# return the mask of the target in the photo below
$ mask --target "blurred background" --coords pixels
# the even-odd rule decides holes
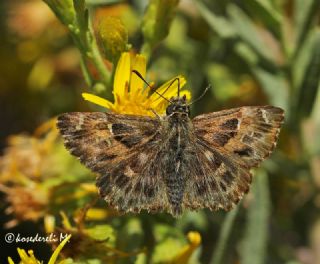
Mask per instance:
[[[61,251],[60,258],[68,258],[69,263],[159,263],[256,263],[320,264],[320,96],[319,92],[320,68],[320,2],[316,0],[250,0],[246,1],[190,0],[154,0],[148,1],[86,0],[86,9],[83,2],[45,0],[12,0],[0,2],[0,57],[0,121],[1,263],[6,263],[9,255],[15,263],[20,263],[17,248],[33,249],[35,256],[47,263],[57,243],[7,243],[4,238],[7,233],[33,236],[38,233],[44,236],[53,232],[72,233],[71,242]],[[119,215],[100,200],[96,201],[95,177],[65,150],[55,127],[55,117],[62,112],[98,110],[82,99],[81,92],[91,92],[111,100],[112,78],[119,52],[130,49],[134,53],[142,52],[148,59],[148,79],[159,85],[179,74],[183,74],[187,80],[186,86],[195,98],[200,95],[208,84],[212,84],[212,88],[201,101],[193,105],[192,115],[240,106],[270,104],[285,109],[285,121],[276,150],[254,173],[255,177],[251,190],[238,207],[229,213],[204,210],[186,213],[177,220],[166,214]],[[89,45],[86,41],[87,32],[97,39],[97,47]],[[88,52],[93,54],[99,48],[101,55],[87,56]],[[114,37],[116,32],[122,32],[122,37]],[[87,13],[92,23],[87,25]],[[76,34],[74,28],[79,29],[80,34]]]

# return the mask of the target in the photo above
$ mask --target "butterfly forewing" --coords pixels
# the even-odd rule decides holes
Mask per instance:
[[[96,112],[91,112],[85,113],[75,112],[61,115],[58,119],[58,127],[64,139],[65,145],[73,155],[77,156],[83,164],[93,171],[98,173],[97,184],[101,196],[111,205],[121,211],[138,211],[145,209],[152,211],[164,210],[168,207],[166,199],[165,190],[161,180],[159,180],[161,171],[158,170],[159,160],[158,152],[160,136],[158,130],[160,125],[159,120],[148,117],[130,116]]]
[[[272,150],[275,146],[283,119],[283,110],[279,108],[270,106],[262,107],[244,107],[231,109],[198,116],[193,119],[195,142],[194,147],[196,158],[192,159],[190,169],[191,171],[185,194],[185,206],[194,208],[201,207],[207,207],[213,210],[220,208],[228,210],[236,203],[240,200],[244,193],[248,192],[251,181],[251,177],[250,168],[258,166],[262,160],[269,156]]]
[[[218,151],[221,154],[247,168],[256,167],[264,159],[270,155],[276,144],[277,140],[284,117],[283,109],[271,106],[251,107],[250,106],[231,109],[197,116],[193,119],[194,129],[199,141],[203,144]]]

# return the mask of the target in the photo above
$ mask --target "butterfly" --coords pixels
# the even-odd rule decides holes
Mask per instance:
[[[272,106],[247,106],[198,115],[190,120],[190,109],[185,96],[171,98],[166,111],[166,115],[153,117],[119,114],[108,112],[77,112],[61,114],[58,118],[57,125],[63,137],[66,148],[87,167],[97,174],[96,184],[100,194],[108,204],[121,212],[138,212],[145,210],[152,212],[167,212],[175,216],[181,215],[186,209],[193,210],[208,208],[213,211],[220,209],[230,210],[248,192],[252,179],[251,168],[256,167],[271,154],[276,145],[281,125],[284,119],[284,111],[280,108]]]

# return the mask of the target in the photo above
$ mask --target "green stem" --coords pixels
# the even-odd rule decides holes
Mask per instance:
[[[93,39],[90,44],[90,52],[91,58],[100,76],[102,82],[108,87],[110,86],[111,73],[107,70],[103,60],[97,44],[95,40]]]
[[[86,83],[88,87],[92,87],[93,83],[93,79],[89,70],[87,66],[86,59],[85,55],[83,54],[81,54],[80,62],[80,66]]]
[[[238,204],[233,210],[226,215],[225,220],[223,224],[222,229],[220,233],[217,245],[211,258],[210,264],[219,264],[221,263],[228,239],[230,236],[232,228],[240,206]]]
[[[111,84],[112,82],[111,77],[112,77],[111,72],[108,71],[105,64],[102,56],[99,50],[99,49],[94,33],[93,27],[91,21],[91,11],[89,8],[89,22],[87,35],[86,39],[88,50],[89,51],[87,54],[91,59],[97,70],[101,79],[100,79],[106,88],[105,91],[105,95],[108,99],[112,98],[112,89]]]
[[[148,62],[151,54],[151,52],[152,48],[150,43],[149,42],[145,42],[142,47],[141,50],[141,52],[146,58]]]

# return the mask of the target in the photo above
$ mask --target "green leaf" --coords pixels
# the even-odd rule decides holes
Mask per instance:
[[[228,240],[230,236],[235,219],[239,210],[240,205],[237,205],[231,212],[227,213],[227,214],[223,223],[221,231],[219,235],[219,239],[211,259],[210,264],[218,264],[223,263],[222,261],[224,252],[227,245]]]
[[[302,82],[298,90],[299,91],[298,98],[298,103],[297,110],[299,114],[303,117],[307,117],[311,114],[319,88],[320,80],[320,48],[319,50],[320,44],[320,29],[317,29],[313,35],[313,39],[311,49],[307,51],[310,55],[310,60],[308,64],[304,73],[304,77]]]
[[[302,44],[306,38],[307,35],[316,16],[319,12],[320,5],[320,1],[318,0],[296,0],[294,1],[295,11],[295,24],[297,39],[296,43],[296,47],[294,56],[296,56],[300,49]]]
[[[186,230],[191,226],[196,228],[196,230],[204,231],[207,230],[209,224],[204,211],[197,211],[199,212],[191,211],[186,211],[181,218],[177,219],[176,223],[176,227],[181,230]]]
[[[86,4],[91,6],[106,5],[110,5],[115,4],[122,3],[126,2],[123,0],[86,0]]]
[[[264,91],[268,97],[270,104],[281,107],[282,108],[286,111],[288,110],[289,101],[289,94],[288,96],[289,91],[288,84],[286,80],[283,75],[277,74],[273,74],[260,68],[254,67],[253,66],[252,71],[253,73],[258,80],[262,87]]]
[[[265,171],[259,170],[255,178],[252,188],[252,192],[253,198],[247,212],[247,224],[242,246],[240,251],[241,263],[252,264],[262,264],[266,262],[268,238],[268,231],[270,212],[271,203],[270,202],[270,196],[268,182],[268,177]]]
[[[154,233],[156,245],[152,257],[152,263],[167,263],[173,259],[180,251],[186,244],[186,239],[182,233],[177,229],[169,225],[157,224],[154,228]]]
[[[126,252],[135,252],[142,249],[143,248],[144,236],[144,232],[141,223],[138,218],[132,218],[128,220],[128,221],[118,233],[117,238],[117,248],[122,250]],[[128,263],[128,259],[122,259],[124,260],[120,260],[120,263]],[[137,256],[133,256],[132,259],[136,259]]]
[[[109,244],[114,245],[115,241],[115,236],[114,229],[109,225],[95,225],[94,227],[86,229],[86,231],[91,238],[95,240],[102,241],[106,240],[108,243]]]
[[[243,2],[246,7],[251,13],[253,16],[264,22],[265,26],[271,31],[275,34],[276,37],[280,39],[281,37],[281,28],[282,18],[281,13],[280,13],[274,8],[269,0],[248,0]]]
[[[273,65],[274,63],[274,58],[272,55],[271,50],[262,39],[260,36],[262,32],[259,32],[258,27],[255,25],[247,14],[234,4],[229,4],[227,10],[227,11],[231,19],[233,25],[238,35],[241,39],[255,50],[260,57],[269,63]]]
[[[235,44],[234,48],[236,53],[245,60],[248,65],[252,67],[256,66],[259,62],[259,60],[258,55],[254,51],[247,43],[238,41],[240,42]]]
[[[236,80],[230,71],[230,69],[224,65],[213,63],[211,63],[207,68],[207,73],[209,81],[213,84],[212,87],[212,91],[216,98],[221,102],[229,100],[237,95],[239,91],[239,80]]]
[[[209,10],[203,3],[197,0],[194,1],[194,2],[198,9],[200,13],[208,24],[220,37],[225,38],[235,38],[237,35],[234,26],[227,19],[222,16],[220,16],[216,15],[213,11]]]
[[[144,52],[148,54],[153,47],[161,41],[168,35],[171,24],[175,14],[176,8],[180,0],[150,0],[150,1],[143,18],[142,29],[143,35],[145,40],[145,44],[143,48]]]

